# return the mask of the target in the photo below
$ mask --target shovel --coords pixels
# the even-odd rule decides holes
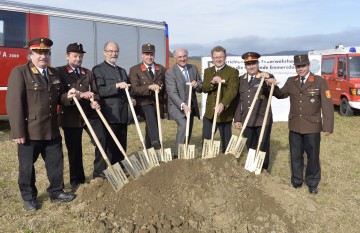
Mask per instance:
[[[131,103],[131,99],[128,88],[131,85],[128,85],[128,86],[125,90],[129,104],[132,114],[135,124],[137,129],[138,135],[143,146],[143,151],[139,151],[138,154],[143,168],[143,172],[144,170],[148,171],[152,169],[155,165],[159,165],[154,149],[152,147],[152,151],[148,150],[153,153],[149,154],[147,149],[146,148],[142,134],[139,124],[133,105],[129,103]]]
[[[111,165],[111,164],[94,131],[83,110],[76,97],[73,98],[73,99],[89,130],[103,158],[106,163],[108,168],[104,171],[104,173],[107,179],[110,183],[114,190],[117,192],[127,183],[128,183],[128,180],[126,176],[120,166],[119,163],[114,164],[116,165]]]
[[[217,119],[218,111],[218,105],[220,100],[221,88],[221,84],[226,81],[224,80],[222,80],[218,85],[216,101],[214,115],[213,119],[212,130],[211,139],[204,139],[202,154],[202,158],[210,158],[214,157],[219,153],[220,147],[220,141],[214,141],[214,136],[216,128]]]
[[[189,136],[190,116],[191,112],[188,112],[187,116],[185,138],[185,144],[179,144],[178,147],[179,158],[182,159],[192,159],[194,158],[195,150],[195,145],[188,145],[189,137]],[[192,90],[192,86],[190,82],[185,85],[189,85],[189,89],[188,104],[187,106],[191,109]]]
[[[266,154],[266,152],[260,150],[260,146],[262,142],[263,136],[265,130],[266,124],[270,109],[271,103],[271,101],[273,94],[275,84],[272,84],[271,87],[267,105],[264,118],[263,121],[262,127],[260,133],[257,150],[256,152],[254,164],[255,164],[255,175],[259,175],[261,173],[262,169],[262,168]]]
[[[124,155],[125,159],[121,162],[130,175],[133,179],[136,179],[142,175],[143,169],[140,163],[137,159],[135,155],[132,155],[132,159],[130,160],[125,151],[121,145],[118,139],[111,128],[100,110],[101,109],[96,109],[96,111],[101,119],[103,123],[112,137],[114,141],[123,155]],[[95,101],[91,97],[91,102]]]
[[[163,139],[161,123],[160,111],[159,104],[159,91],[157,90],[155,91],[156,105],[156,109],[158,125],[159,136],[160,146],[161,144],[161,149],[157,150],[155,150],[158,160],[161,161],[165,162],[170,161],[172,160],[171,149],[172,148],[168,148],[164,149],[163,143]]]
[[[242,152],[247,140],[247,138],[243,137],[243,134],[245,130],[253,110],[256,102],[258,98],[260,91],[264,81],[264,78],[262,78],[255,94],[253,99],[249,110],[244,122],[243,123],[241,131],[239,136],[232,135],[232,137],[228,146],[226,150],[225,154],[229,154],[228,153],[232,154],[237,158],[239,158]],[[257,74],[258,77],[261,74]],[[236,143],[233,142],[236,141]]]

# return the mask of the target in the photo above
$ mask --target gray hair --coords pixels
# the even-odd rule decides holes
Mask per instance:
[[[104,44],[104,49],[103,47],[104,51],[105,51],[107,47],[110,43],[114,43],[117,47],[119,50],[119,47],[117,43],[113,41],[109,41]]]
[[[188,50],[187,50],[183,48],[178,48],[174,50],[173,53],[173,55],[175,58],[178,51],[179,49],[180,51],[180,49],[185,51],[186,55],[188,55]]]

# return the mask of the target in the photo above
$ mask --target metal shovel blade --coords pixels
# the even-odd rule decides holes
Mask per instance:
[[[144,149],[143,151],[138,151],[138,155],[143,168],[147,171],[148,171],[154,167],[154,166],[151,162],[147,155],[147,151],[146,153]]]
[[[187,159],[185,158],[186,154],[186,148],[185,144],[178,144],[178,158],[181,159]]]
[[[258,158],[258,160],[256,164],[255,175],[259,175],[261,173],[263,164],[265,159],[266,153],[267,152],[259,151]]]
[[[239,158],[240,157],[244,147],[245,147],[247,139],[248,138],[241,137],[241,139],[239,140],[241,140],[239,145],[234,154],[236,158]]]
[[[121,161],[121,162],[126,170],[130,175],[134,180],[135,178],[135,180],[141,176],[141,172],[137,169],[137,167],[133,165],[129,159],[125,159]]]
[[[188,145],[187,156],[189,159],[194,159],[195,157],[195,145]]]
[[[235,151],[236,144],[237,142],[238,136],[234,135],[233,134],[230,140],[226,149],[225,154],[229,154],[230,153],[233,151]]]
[[[119,163],[117,163],[111,166],[113,167],[116,174],[117,179],[119,179],[125,184],[129,183],[129,181],[126,175],[121,167]]]
[[[165,149],[164,150],[164,157],[167,163],[167,161],[172,161],[172,157],[171,148],[167,148]]]
[[[113,189],[117,192],[124,186],[124,184],[121,180],[117,178],[113,170],[112,172],[110,168],[108,168],[103,171],[108,181],[111,185]]]
[[[155,166],[160,166],[156,153],[154,149],[155,148],[151,148],[147,149],[147,151],[149,156],[150,162],[151,163]]]
[[[146,174],[147,170],[145,169],[144,168],[141,163],[136,156],[137,155],[133,155],[129,157],[129,159],[131,162],[134,168],[139,171],[142,175]]]
[[[167,162],[163,160],[165,160],[162,152],[162,149],[156,149],[155,152],[157,159],[159,162]]]
[[[215,141],[213,142],[212,151],[212,157],[216,157],[218,155],[220,151],[220,141]]]
[[[251,171],[251,170],[253,166],[256,153],[256,150],[252,149],[249,149],[247,157],[245,164],[245,169],[249,171]]]
[[[212,143],[210,139],[204,139],[202,151],[202,158],[211,158],[213,157],[212,148],[213,150],[212,146]]]

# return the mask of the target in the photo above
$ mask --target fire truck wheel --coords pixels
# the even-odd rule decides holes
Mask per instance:
[[[353,113],[353,109],[350,106],[347,99],[346,98],[342,98],[340,106],[340,112],[341,116],[352,116],[354,112]]]

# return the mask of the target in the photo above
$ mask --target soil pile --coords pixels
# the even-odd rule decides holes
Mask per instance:
[[[312,228],[309,224],[310,217],[318,208],[308,195],[299,195],[297,190],[291,188],[288,181],[283,181],[264,172],[258,177],[244,169],[242,164],[231,155],[221,155],[212,159],[176,160],[162,164],[136,180],[132,180],[116,194],[107,181],[99,178],[81,186],[77,192],[78,197],[70,208],[76,218],[82,218],[93,226],[94,232],[226,232],[297,232]]]

